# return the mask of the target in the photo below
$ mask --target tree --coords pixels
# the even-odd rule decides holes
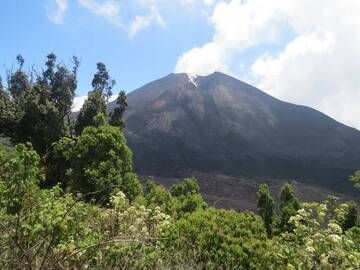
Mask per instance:
[[[3,88],[1,80],[1,76],[0,78],[0,131],[1,129],[0,134],[5,134],[9,135],[11,128],[12,130],[11,126],[14,122],[14,117],[13,112],[14,114],[13,106],[11,106],[11,101],[9,93]]]
[[[200,192],[200,188],[198,184],[197,179],[194,177],[190,177],[192,178],[186,178],[181,182],[172,186],[170,190],[171,195],[177,197],[184,195],[190,195],[199,194]]]
[[[143,187],[138,178],[137,174],[130,172],[129,172],[124,175],[122,183],[120,189],[124,194],[127,194],[127,198],[129,199],[130,202],[136,201],[135,200],[138,196],[143,194]]]
[[[16,143],[24,143],[28,141],[31,142],[35,150],[39,153],[43,155],[51,145],[53,143],[58,140],[63,136],[62,131],[62,125],[58,116],[58,112],[54,103],[49,99],[47,88],[42,82],[38,81],[25,96],[23,106],[22,104],[23,110],[22,117],[18,120],[13,138]]]
[[[0,246],[0,269],[65,269],[60,264],[59,258],[64,258],[74,246],[81,247],[96,239],[96,235],[90,228],[89,223],[95,221],[88,205],[75,201],[71,195],[64,195],[58,187],[51,189],[40,189],[38,185],[43,179],[40,164],[40,158],[30,145],[18,144],[12,154],[12,158],[8,158],[6,162],[0,168],[1,172],[0,183],[0,242],[5,244]],[[3,158],[0,150],[0,160]]]
[[[257,193],[257,207],[259,215],[262,217],[268,236],[272,236],[272,227],[274,211],[274,201],[270,193],[269,188],[267,184],[261,184]]]
[[[126,110],[128,106],[127,99],[126,95],[124,91],[121,91],[118,96],[116,101],[116,105],[118,105],[114,108],[113,112],[110,113],[110,119],[109,123],[114,126],[124,127],[125,125],[124,121],[123,120],[123,115]]]
[[[350,179],[353,183],[356,188],[360,189],[360,171],[356,171],[358,172],[355,172],[353,176],[350,177]]]
[[[25,61],[23,57],[19,54],[20,55],[17,55],[16,59],[19,65],[19,66],[21,70]]]
[[[357,225],[358,219],[358,209],[357,204],[353,201],[346,203],[346,205],[347,205],[345,213],[343,222],[341,224],[343,230],[346,231],[353,227]]]
[[[100,62],[98,63],[97,64],[97,73],[95,73],[92,82],[93,89],[96,91],[100,91],[103,95],[106,102],[108,101],[108,100],[112,94],[112,89],[116,83],[116,81],[112,79],[109,75],[108,71],[105,64]]]
[[[97,63],[97,71],[94,75],[92,82],[93,90],[88,93],[88,96],[80,111],[76,121],[75,130],[77,135],[80,135],[84,128],[90,126],[95,126],[94,117],[100,113],[106,115],[107,103],[109,98],[112,94],[112,89],[115,84],[115,80],[112,80],[110,77],[105,64],[101,63]],[[114,121],[120,121],[118,114],[119,112],[114,116]]]
[[[339,201],[337,197],[333,196],[328,196],[326,200],[325,201],[327,211],[326,220],[336,222],[341,226],[343,231],[346,231],[353,227],[357,225],[358,217],[358,208],[357,204],[353,201],[352,201],[345,203],[339,203]]]
[[[1,169],[0,194],[1,192],[0,201],[0,206],[5,207],[8,214],[16,214],[20,212],[22,207],[22,200],[24,200],[28,194],[35,192],[39,183],[43,180],[39,166],[40,162],[40,158],[32,148],[30,144],[25,145],[20,143],[16,148],[12,159],[6,159],[6,157],[2,157],[6,152],[1,151],[0,161],[2,159]]]
[[[45,187],[51,187],[59,184],[62,188],[66,189],[69,185],[69,178],[66,172],[71,168],[73,152],[77,139],[76,137],[63,137],[58,141],[51,146],[47,153],[45,157],[46,169],[46,181],[44,184]]]
[[[99,90],[95,90],[88,93],[88,96],[79,113],[75,127],[75,131],[77,135],[80,135],[84,129],[84,128],[95,125],[95,117],[99,114],[106,114],[106,103],[101,92]]]
[[[336,210],[339,204],[339,198],[333,195],[328,195],[326,198],[325,202],[327,209],[327,216],[329,220],[337,218],[336,217]]]
[[[18,68],[14,73],[10,72],[8,72],[8,88],[10,93],[14,100],[14,101],[18,101],[21,96],[25,94],[24,93],[30,89],[31,85],[28,74],[22,70],[23,65],[25,60],[24,59],[20,54],[16,57],[18,64]]]
[[[75,92],[77,87],[77,74],[78,68],[80,64],[79,60],[74,55],[73,60],[73,67],[71,71],[66,67],[62,65],[58,65],[55,72],[49,72],[49,79],[50,99],[54,104],[57,111],[57,117],[61,126],[62,136],[65,136],[72,133],[71,126],[71,116],[72,112],[73,100],[75,96]],[[47,69],[51,71],[51,66]]]
[[[49,165],[48,169],[54,169],[50,173],[56,179],[60,179],[64,176],[64,182],[72,192],[79,192],[83,194],[86,200],[94,200],[99,203],[107,203],[111,194],[120,190],[125,193],[128,198],[132,200],[142,193],[141,185],[136,175],[132,173],[132,155],[131,151],[126,144],[125,138],[119,128],[105,124],[105,125],[86,127],[78,138],[64,138],[54,145],[53,162]]]
[[[282,231],[290,231],[292,228],[291,224],[287,223],[292,216],[296,215],[297,211],[300,209],[301,205],[298,199],[295,195],[295,193],[292,185],[288,183],[286,183],[282,186],[280,196],[280,220],[279,229]]]
[[[47,79],[47,83],[51,84],[52,81],[54,76],[54,70],[56,63],[56,58],[57,58],[55,54],[53,53],[51,53],[47,55],[47,60],[45,64],[47,68],[46,69],[43,73],[43,77],[46,81]]]
[[[74,57],[74,65],[72,71],[62,64],[56,64],[56,56],[50,53],[47,57],[45,72],[40,73],[33,71],[27,73],[22,70],[24,59],[20,56],[16,57],[19,64],[18,69],[14,72],[9,72],[8,77],[8,86],[6,90],[2,90],[0,106],[5,108],[0,114],[6,118],[4,130],[6,135],[11,136],[15,143],[31,142],[35,150],[41,154],[45,153],[52,143],[58,140],[62,137],[71,134],[71,109],[77,85],[77,71],[79,64],[78,60]]]
[[[170,189],[170,194],[172,195],[172,199],[173,215],[178,218],[183,216],[187,213],[190,213],[198,210],[207,208],[207,204],[203,199],[200,193],[200,189],[196,178],[192,177],[193,178],[185,178],[182,182],[173,185]]]
[[[2,133],[9,137],[16,138],[17,133],[17,129],[20,120],[24,114],[24,101],[26,95],[30,92],[31,88],[31,82],[27,73],[22,70],[24,60],[22,56],[19,55],[16,57],[18,64],[16,71],[11,71],[13,70],[7,72],[7,87],[4,87],[1,82],[0,104],[0,108],[1,126]]]
[[[162,250],[163,244],[158,240],[170,224],[170,217],[160,211],[159,207],[148,208],[130,201],[121,191],[111,196],[109,204],[103,208],[86,203],[69,193],[64,194],[62,190],[57,186],[50,189],[42,189],[37,185],[43,178],[39,155],[29,146],[19,144],[10,156],[8,152],[0,146],[0,255],[0,269],[81,269],[85,268],[96,269],[161,269],[170,267],[162,267],[164,258]]]
[[[173,211],[172,200],[171,194],[170,193],[164,186],[158,185],[152,180],[148,180],[146,183],[145,188],[145,202],[147,206],[152,207],[158,206],[166,213],[172,215]]]

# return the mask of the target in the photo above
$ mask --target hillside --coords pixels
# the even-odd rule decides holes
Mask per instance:
[[[98,63],[92,84],[93,88],[74,122],[71,113],[76,86],[76,61],[72,70],[55,64],[56,55],[49,53],[45,72],[34,70],[27,73],[20,68],[8,76],[14,87],[0,90],[0,132],[12,137],[0,139],[0,253],[0,269],[248,269],[360,269],[360,256],[359,197],[341,193],[349,182],[345,174],[358,164],[359,132],[345,126],[314,110],[281,102],[250,86],[223,74],[216,73],[206,77],[195,77],[184,74],[173,74],[145,86],[129,95],[130,106],[125,119],[123,113],[127,105],[126,93],[121,93],[116,109],[111,113],[106,112],[107,99],[114,84],[104,64]],[[351,176],[353,186],[360,189],[360,170]],[[294,178],[290,183],[284,183],[285,178]],[[41,76],[36,80],[30,80],[34,74]],[[127,119],[127,129],[121,128]]]
[[[129,144],[134,153],[134,160],[138,172],[142,174],[169,176],[180,176],[195,172],[247,177],[266,177],[274,179],[291,179],[308,184],[330,188],[340,191],[351,191],[351,185],[347,180],[349,175],[360,167],[360,131],[344,125],[318,111],[308,107],[291,104],[272,97],[258,89],[222,73],[216,72],[208,76],[193,77],[186,74],[172,74],[139,88],[128,95],[129,108],[126,117],[127,127],[126,132]]]

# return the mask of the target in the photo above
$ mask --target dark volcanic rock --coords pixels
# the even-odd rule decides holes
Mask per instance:
[[[353,128],[348,127],[313,109],[284,102],[272,97],[261,91],[243,82],[221,73],[216,72],[210,75],[191,78],[186,74],[171,74],[161,79],[148,84],[128,94],[129,109],[126,115],[127,126],[126,131],[128,141],[134,153],[134,159],[137,171],[142,174],[174,176],[200,172],[248,177],[268,177],[274,179],[291,179],[308,184],[317,185],[343,191],[351,191],[351,184],[347,180],[349,175],[360,168],[360,132]]]

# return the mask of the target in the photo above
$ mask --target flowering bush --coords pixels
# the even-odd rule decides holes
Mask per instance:
[[[357,215],[357,206],[353,203],[338,203],[335,197],[330,197],[323,203],[302,203],[301,208],[293,214],[281,212],[282,217],[286,217],[286,229],[272,238],[267,234],[262,217],[248,211],[240,213],[232,210],[222,210],[208,207],[202,198],[195,179],[187,179],[182,183],[173,186],[170,192],[164,188],[153,183],[148,183],[146,197],[133,199],[119,191],[110,196],[106,205],[97,205],[84,201],[82,196],[64,192],[59,186],[48,189],[41,189],[39,185],[44,179],[40,158],[30,146],[18,145],[12,153],[0,149],[0,269],[281,269],[360,269],[360,227],[356,227]],[[287,196],[288,204],[294,205],[293,197]]]
[[[39,157],[32,149],[24,145],[20,145],[16,148],[15,157],[6,161],[2,168],[3,173],[0,182],[0,244],[0,269],[52,269],[71,268],[82,269],[88,267],[101,269],[122,266],[127,269],[132,268],[136,269],[153,266],[161,262],[162,253],[157,251],[161,248],[161,235],[170,223],[170,217],[160,211],[160,207],[148,208],[135,203],[131,204],[121,191],[110,198],[108,209],[86,203],[70,194],[66,194],[57,186],[51,189],[39,189],[38,184],[43,178],[39,166]]]
[[[353,241],[351,234],[344,234],[342,228],[337,220],[327,218],[328,214],[326,204],[318,203],[304,203],[303,208],[299,210],[295,216],[291,217],[289,222],[294,226],[294,231],[284,233],[279,236],[272,239],[270,243],[272,248],[268,249],[266,256],[266,265],[274,267],[277,269],[359,269],[360,263],[359,241]],[[338,215],[344,214],[344,205],[340,205],[336,210]]]

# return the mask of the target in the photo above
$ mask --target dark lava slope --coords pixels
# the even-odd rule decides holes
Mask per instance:
[[[281,101],[243,82],[219,72],[206,76],[191,77],[186,74],[172,74],[139,88],[128,95],[129,108],[126,117],[128,142],[134,153],[134,159],[137,171],[142,174],[162,175],[171,176],[190,174],[192,172],[219,173],[227,175],[240,176],[268,177],[274,179],[291,179],[308,184],[321,186],[343,191],[349,191],[351,187],[347,177],[360,167],[360,131],[342,124],[314,109]]]

